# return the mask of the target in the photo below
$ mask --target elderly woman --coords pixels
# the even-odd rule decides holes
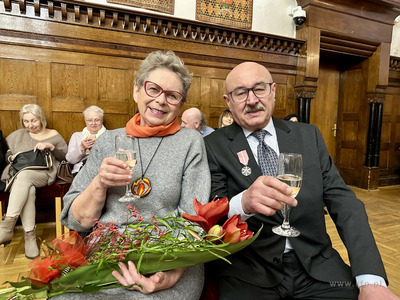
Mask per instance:
[[[20,123],[23,128],[12,133],[6,138],[9,148],[6,154],[7,161],[11,163],[19,153],[31,150],[38,151],[42,151],[48,149],[51,153],[53,164],[51,168],[42,170],[24,170],[18,173],[11,186],[7,211],[0,225],[0,244],[7,244],[12,240],[15,223],[20,215],[23,228],[25,232],[25,254],[27,258],[32,259],[39,255],[39,249],[36,241],[35,224],[35,218],[36,214],[35,205],[35,192],[37,188],[53,184],[56,179],[57,169],[60,163],[65,157],[67,150],[67,145],[63,138],[56,130],[46,128],[47,122],[44,114],[40,106],[33,104],[28,104],[23,106],[19,113],[20,117]],[[10,164],[3,171],[1,179],[4,181],[10,177]]]
[[[106,131],[106,129],[103,124],[104,111],[100,108],[96,106],[90,106],[83,111],[86,126],[81,132],[77,132],[73,133],[70,139],[68,146],[68,151],[66,157],[67,163],[73,164],[72,173],[74,175],[76,175],[83,165],[85,160],[86,160],[94,143],[99,136]]]
[[[94,218],[99,219],[101,223],[116,222],[118,226],[123,228],[127,221],[127,203],[118,201],[125,193],[125,185],[136,179],[145,177],[151,182],[151,189],[148,194],[132,203],[146,221],[151,222],[152,216],[162,217],[171,212],[179,213],[183,212],[194,213],[193,202],[194,195],[201,203],[207,203],[210,191],[210,176],[203,139],[195,130],[181,129],[178,122],[178,117],[192,80],[192,76],[178,57],[172,52],[163,52],[157,51],[148,55],[141,65],[135,77],[134,97],[139,112],[127,124],[125,128],[105,132],[96,142],[84,168],[78,174],[64,200],[64,208],[61,215],[62,224],[80,232],[90,231],[94,223]],[[102,299],[114,297],[121,299],[199,299],[203,285],[203,266],[200,265],[156,273],[148,277],[138,274],[134,265],[131,261],[127,266],[120,264],[122,275],[117,271],[111,272],[123,286],[129,286],[136,283],[130,290],[120,288],[100,291],[96,294],[66,294],[55,297],[59,299]],[[126,163],[115,158],[114,140],[116,135],[127,134],[134,136],[133,147],[136,152],[137,163],[132,172],[128,171]]]
[[[218,127],[220,128],[231,125],[233,122],[233,117],[231,112],[228,108],[221,113],[221,114],[219,118]]]

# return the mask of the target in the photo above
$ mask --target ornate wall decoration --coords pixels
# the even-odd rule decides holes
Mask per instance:
[[[151,10],[157,11],[165,13],[174,14],[174,1],[176,0],[107,0],[107,2],[112,3],[131,6],[138,7]]]
[[[251,29],[252,24],[252,20],[253,0],[196,0],[196,19],[198,20],[226,25],[240,28]]]

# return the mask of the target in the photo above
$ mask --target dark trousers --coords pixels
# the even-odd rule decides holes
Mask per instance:
[[[314,279],[307,274],[293,251],[283,255],[284,274],[284,278],[277,286],[270,288],[266,288],[253,285],[234,277],[223,277],[218,280],[218,289],[219,299],[223,300],[248,299],[267,300],[290,299],[296,299],[313,300],[322,299],[327,300],[352,299],[357,300],[358,296],[358,288],[353,284],[343,284],[322,282]]]

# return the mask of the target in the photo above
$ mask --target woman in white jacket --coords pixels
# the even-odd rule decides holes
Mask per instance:
[[[96,106],[90,106],[83,111],[86,127],[80,132],[75,132],[71,137],[68,146],[68,151],[66,155],[66,159],[69,163],[73,165],[72,172],[73,175],[76,175],[83,165],[88,156],[93,145],[96,140],[100,135],[106,131],[106,129],[103,124],[104,111],[100,108]]]

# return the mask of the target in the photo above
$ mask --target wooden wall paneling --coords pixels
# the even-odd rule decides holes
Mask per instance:
[[[189,69],[194,75],[194,79],[188,95],[189,100],[182,109],[181,114],[185,110],[191,107],[197,107],[207,116],[207,125],[213,128],[217,128],[218,124],[219,116],[223,110],[227,109],[227,106],[223,98],[225,91],[225,79],[230,70],[228,67],[214,68],[214,69],[198,66],[194,66],[190,65],[190,60],[184,60]]]
[[[318,81],[317,83],[318,87],[316,93],[316,97],[311,102],[310,123],[318,126],[324,139],[330,155],[336,161],[336,132],[331,128],[337,127],[337,112],[339,96],[340,80],[340,72],[337,65],[326,63],[321,63],[320,66]]]
[[[91,21],[87,22],[85,17],[80,24],[75,19],[75,14],[73,10],[66,10],[67,17],[63,18],[56,12],[53,17],[49,17],[44,13],[40,16],[43,21],[25,11],[23,19],[18,15],[19,6],[12,10],[15,16],[5,15],[0,15],[0,29],[11,30],[23,42],[32,43],[28,34],[21,32],[21,28],[34,28],[36,33],[41,35],[41,47],[58,47],[74,51],[79,51],[83,48],[87,52],[125,56],[133,56],[140,59],[144,58],[148,52],[157,49],[169,49],[182,54],[195,57],[199,63],[207,64],[214,67],[208,60],[212,57],[217,57],[222,61],[242,60],[246,57],[250,60],[267,62],[272,64],[283,63],[290,59],[290,55],[297,54],[303,42],[293,39],[261,35],[243,31],[237,32],[222,27],[210,28],[203,23],[194,21],[188,24],[179,19],[175,20],[171,17],[166,19],[161,16],[139,15],[139,12],[126,11],[130,21],[129,26],[125,28],[119,25],[112,26],[113,11],[109,8],[88,4],[94,7],[95,12]],[[105,10],[104,21],[98,16]],[[52,27],[46,26],[45,21],[51,21]],[[54,3],[68,3],[72,1],[54,1]],[[117,24],[122,24],[123,15],[119,14],[121,19]],[[102,47],[96,47],[96,43],[101,43]],[[198,55],[202,55],[209,59],[203,59]],[[8,35],[5,40],[12,40]],[[81,9],[82,15],[86,11]],[[79,44],[72,41],[79,40]],[[243,56],[243,51],[248,52]],[[296,58],[291,63],[296,63]],[[204,47],[206,45],[214,47]]]
[[[352,185],[359,186],[360,180],[361,170],[365,160],[365,155],[363,148],[366,141],[366,136],[368,127],[362,119],[362,115],[366,113],[364,106],[368,106],[366,102],[365,91],[365,80],[361,66],[357,66],[352,69],[344,71],[340,75],[339,103],[338,104],[338,128],[336,144],[336,160],[337,166],[346,183]]]
[[[213,128],[218,128],[219,117],[224,110],[229,109],[228,106],[222,96],[226,93],[225,86],[225,78],[221,78],[213,77],[210,83],[210,93],[209,97],[210,101],[210,113],[209,120],[210,120],[208,125]]]
[[[19,111],[23,105],[31,103],[38,103],[37,90],[37,81],[38,75],[37,64],[34,60],[22,59],[14,60],[5,58],[0,60],[0,109],[1,123],[0,123],[4,136],[6,136],[20,127],[19,118]]]
[[[389,89],[383,108],[383,118],[381,142],[380,155],[380,170],[379,185],[382,186],[397,184],[400,182],[400,91],[398,91]]]
[[[75,64],[56,62],[51,63],[51,97],[53,109],[57,111],[61,111],[65,110],[65,103],[68,103],[66,110],[78,111],[82,111],[87,100],[86,93],[85,66],[82,64]]]
[[[314,56],[317,63],[317,58],[310,51],[309,35],[310,30],[320,30],[320,51],[329,54],[341,71],[340,88],[338,103],[338,144],[336,148],[337,163],[346,183],[365,188],[366,184],[370,187],[370,182],[377,183],[379,178],[383,173],[379,174],[379,168],[368,168],[363,166],[365,162],[368,143],[367,138],[369,119],[369,101],[381,102],[387,92],[389,72],[389,51],[392,34],[393,20],[398,14],[400,7],[399,1],[361,0],[348,1],[344,0],[332,0],[328,1],[314,0],[298,0],[298,4],[302,6],[307,12],[307,19],[304,27],[297,30],[299,37],[307,41],[307,69]],[[360,77],[360,81],[353,81],[355,89],[354,94],[358,93],[357,88],[361,88],[360,98],[353,100],[360,105],[360,112],[347,111],[351,99],[348,86],[341,87],[345,83],[342,77],[352,77],[351,68],[359,63],[362,70],[364,77]],[[385,151],[387,146],[386,141],[382,146],[381,159],[387,162],[394,154],[392,150],[390,154]],[[381,134],[384,138],[394,134],[392,127],[383,123]],[[351,140],[355,137],[341,131],[348,130],[359,130],[357,140]],[[316,101],[311,101],[311,108],[315,109]],[[303,71],[300,58],[298,71]],[[356,169],[362,169],[360,174]],[[322,88],[318,83],[318,89]],[[357,159],[351,160],[352,156]],[[320,127],[321,131],[326,130]],[[324,124],[314,124],[319,126]],[[392,175],[395,171],[391,170]]]
[[[40,105],[46,116],[47,124],[47,128],[54,128],[53,117],[53,113],[52,115],[53,110],[51,98],[51,64],[48,62],[36,61],[37,71],[37,76],[31,79],[29,84],[35,85],[37,92],[36,94],[38,99],[37,104]]]
[[[287,102],[286,104],[287,96],[288,92],[286,91],[288,90],[286,84],[277,83],[276,85],[275,96],[275,106],[273,115],[278,118],[283,118],[287,115],[286,112],[291,109],[287,107]]]
[[[380,185],[392,185],[400,183],[400,58],[391,56],[390,61],[389,81],[386,98],[384,106],[384,113],[387,113],[391,115],[391,131],[389,148],[390,146],[390,151],[387,168],[382,170],[380,178]],[[388,108],[385,107],[387,104]]]
[[[105,126],[109,129],[124,127],[129,118],[133,116],[137,110],[137,106],[133,98],[134,76],[134,70],[132,65],[127,69],[123,69],[99,67],[98,72],[99,72],[98,81],[98,98],[97,105],[105,111]]]
[[[400,8],[398,1],[393,1],[389,4],[387,1],[367,0],[354,0],[350,1],[344,0],[332,0],[328,1],[316,0],[298,0],[298,5],[301,5],[307,12],[307,19],[306,24],[309,26],[327,30],[334,32],[339,32],[345,35],[377,41],[390,43],[393,23],[393,21],[398,14],[398,8]]]
[[[381,90],[385,90],[388,84],[389,74],[389,67],[388,69],[390,58],[390,45],[386,43],[381,43],[373,54],[369,59],[368,78],[367,86],[367,90],[373,92]]]
[[[305,60],[306,60],[305,64],[304,73],[298,73],[297,85],[305,84],[308,81],[314,81],[318,78],[319,72],[320,50],[320,44],[321,32],[319,28],[311,27],[304,27],[299,29],[296,33],[299,38],[306,40],[307,54]],[[300,67],[302,67],[303,61],[299,60],[299,68],[304,69]]]
[[[15,60],[30,60],[36,62],[41,72],[35,85],[38,89],[33,95],[44,109],[50,125],[59,131],[67,142],[73,132],[81,130],[84,125],[82,114],[83,109],[90,105],[97,105],[105,109],[105,125],[110,129],[124,126],[126,122],[134,113],[137,107],[133,99],[133,76],[141,60],[150,52],[157,49],[168,49],[176,52],[194,74],[194,80],[189,95],[189,102],[183,107],[197,106],[207,115],[209,125],[216,128],[220,112],[227,108],[222,98],[224,91],[224,81],[227,74],[236,64],[248,60],[260,62],[281,76],[286,85],[286,74],[296,74],[297,56],[304,42],[300,40],[267,35],[206,24],[194,21],[182,21],[169,16],[165,17],[120,9],[106,8],[104,6],[73,1],[26,1],[22,7],[18,1],[9,1],[8,4],[0,3],[0,58]],[[22,105],[16,105],[15,109],[19,110]]]
[[[17,106],[29,103],[36,103],[37,99],[36,94],[36,85],[31,83],[37,78],[37,66],[35,61],[24,59],[15,60],[6,58],[4,59],[0,59],[1,78],[0,91],[0,104],[2,109],[15,109]]]

